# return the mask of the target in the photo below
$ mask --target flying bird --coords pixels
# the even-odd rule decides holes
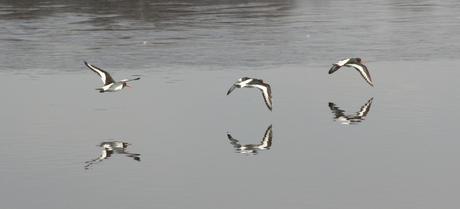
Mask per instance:
[[[84,62],[86,66],[96,73],[100,76],[102,81],[104,84],[104,86],[100,88],[96,88],[96,90],[100,90],[100,93],[109,92],[114,92],[122,90],[125,87],[132,87],[126,83],[126,82],[134,80],[138,80],[141,78],[129,79],[125,79],[115,82],[114,80],[109,73],[97,67],[86,62]]]
[[[365,64],[366,63],[359,58],[346,58],[348,59],[344,59],[332,65],[334,66],[329,70],[329,74],[331,74],[338,70],[339,69],[344,66],[349,67],[354,67],[368,83],[372,86],[373,86],[373,84],[371,78],[371,77],[367,68],[363,63]]]
[[[228,95],[236,88],[257,88],[261,90],[265,102],[270,111],[272,111],[272,103],[273,103],[272,99],[272,95],[270,85],[266,83],[261,79],[252,78],[246,77],[242,77],[244,78],[241,78],[236,82],[233,85],[228,91],[227,94]]]

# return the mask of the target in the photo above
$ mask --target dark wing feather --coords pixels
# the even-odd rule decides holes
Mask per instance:
[[[266,104],[270,111],[272,111],[272,105],[273,101],[272,97],[271,88],[269,84],[263,83],[264,84],[260,84],[256,85],[262,92],[263,97]]]
[[[108,84],[116,82],[114,80],[109,73],[88,63],[85,61],[84,60],[85,65],[89,68],[94,72],[99,75],[104,83],[104,85],[108,85]]]
[[[331,74],[335,72],[336,71],[342,67],[336,64],[333,64],[333,66],[329,71],[328,73]]]
[[[373,86],[373,85],[370,74],[366,66],[362,64],[358,63],[359,64],[347,64],[347,65],[355,68],[361,75],[366,81],[367,82],[372,86]]]

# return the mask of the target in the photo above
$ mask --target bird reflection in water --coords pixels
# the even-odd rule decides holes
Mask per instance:
[[[333,102],[329,102],[329,106],[332,112],[335,116],[333,121],[341,121],[342,123],[343,124],[348,125],[352,125],[360,123],[362,120],[366,120],[363,118],[366,116],[370,109],[371,103],[372,105],[373,98],[371,98],[368,102],[363,105],[359,111],[354,114],[344,115],[345,111],[336,106]]]
[[[129,157],[132,158],[137,161],[140,161],[140,154],[126,152],[125,150],[129,145],[133,145],[132,144],[120,141],[110,141],[106,142],[103,142],[99,145],[95,145],[103,148],[101,156],[85,162],[86,164],[85,169],[87,169],[91,168],[93,164],[96,164],[104,160],[104,159],[108,159],[111,155],[115,153],[118,154],[123,154],[127,156],[125,157]]]
[[[230,145],[231,143],[235,149],[236,147],[236,151],[239,153],[255,155],[259,152],[258,151],[271,149],[270,148],[272,144],[273,133],[272,129],[272,125],[270,125],[267,129],[263,138],[263,139],[260,144],[249,144],[242,146],[237,139],[235,139],[228,133],[227,132],[227,136],[230,141]]]

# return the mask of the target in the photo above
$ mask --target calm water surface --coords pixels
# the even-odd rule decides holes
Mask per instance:
[[[0,135],[1,139],[0,208],[299,208],[455,208],[459,206],[460,160],[457,121],[460,114],[457,83],[460,49],[460,4],[456,1],[256,1],[79,1],[0,1],[0,96]],[[142,77],[121,92],[100,94],[94,89],[102,85],[100,79],[84,65],[84,60],[110,72],[115,79]],[[259,91],[255,89],[237,89],[227,97],[226,92],[237,79],[244,76],[262,78],[271,85],[274,99],[273,112],[268,110]],[[369,86],[354,69],[344,68],[331,75],[326,74],[332,63],[347,57],[361,57],[369,68],[375,87]],[[100,143],[116,141],[130,142],[126,149],[105,150]],[[252,147],[251,151],[242,151],[243,146]]]

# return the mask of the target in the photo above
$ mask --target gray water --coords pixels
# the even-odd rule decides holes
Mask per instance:
[[[2,142],[0,166],[0,208],[459,208],[460,159],[457,121],[460,114],[458,92],[460,41],[460,3],[452,1],[206,1],[0,1],[0,117],[0,138]],[[85,66],[83,60],[108,71],[116,79],[142,77],[120,92],[100,94],[94,89],[103,86],[99,77]],[[272,113],[267,108],[258,89],[237,89],[227,96],[227,91],[236,80],[244,76],[261,78],[272,86],[274,104]],[[359,57],[366,61],[375,87],[370,87],[353,68],[344,68],[330,75],[326,74],[332,64],[347,57]],[[364,117],[350,122],[337,117],[330,108],[332,104],[350,116],[367,106],[369,110]],[[106,157],[101,142],[126,141],[133,144]],[[237,148],[249,144],[259,147],[246,151]],[[270,143],[262,141],[270,130]]]

